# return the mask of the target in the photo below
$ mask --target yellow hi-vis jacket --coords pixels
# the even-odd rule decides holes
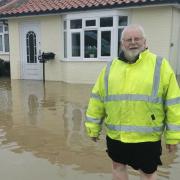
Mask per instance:
[[[123,61],[116,59],[107,64],[107,66],[103,68],[93,88],[86,114],[86,119],[85,124],[89,137],[98,137],[100,133],[103,121],[105,125],[107,134],[110,138],[124,142],[130,143],[143,142],[151,142],[160,140],[163,133],[164,133],[166,144],[175,144],[180,142],[180,90],[174,73],[166,59],[158,57],[148,50],[146,50],[140,54],[139,58],[135,63],[131,64],[126,63]]]

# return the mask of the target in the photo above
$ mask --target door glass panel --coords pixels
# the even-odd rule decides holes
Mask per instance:
[[[85,51],[84,55],[85,53],[85,58],[96,58],[97,56],[97,30],[88,30],[90,31],[85,31],[85,37],[84,39],[85,43],[84,41],[85,47]]]
[[[27,63],[37,63],[37,56],[36,41],[36,35],[33,31],[29,31],[31,32],[28,32],[26,36],[27,52]]]
[[[111,54],[111,31],[102,31],[101,34],[101,56],[110,56]]]

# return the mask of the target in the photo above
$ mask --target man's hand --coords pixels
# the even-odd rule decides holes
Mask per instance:
[[[100,139],[98,137],[91,137],[92,141],[96,142]]]
[[[169,153],[176,151],[177,147],[177,145],[175,144],[166,144],[166,150],[167,148]]]

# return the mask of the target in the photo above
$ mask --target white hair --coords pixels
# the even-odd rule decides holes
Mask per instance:
[[[121,42],[124,38],[124,34],[127,30],[131,29],[135,29],[139,30],[144,38],[146,39],[145,31],[144,30],[142,26],[137,24],[132,24],[127,26],[123,29],[123,30],[121,34]]]

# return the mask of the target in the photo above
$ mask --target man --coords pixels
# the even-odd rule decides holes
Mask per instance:
[[[115,59],[104,67],[99,76],[93,88],[86,115],[86,120],[85,124],[88,134],[92,139],[93,141],[97,141],[100,133],[103,120],[105,124],[107,135],[107,152],[112,161],[112,168],[113,180],[128,180],[126,165],[129,165],[140,172],[141,180],[156,180],[156,174],[157,166],[161,164],[160,156],[161,154],[161,137],[164,136],[167,149],[171,152],[176,149],[176,144],[180,142],[180,90],[174,73],[166,59],[157,56],[148,50],[144,31],[142,27],[138,25],[131,25],[124,28],[121,38],[121,45],[122,51],[119,57]]]

